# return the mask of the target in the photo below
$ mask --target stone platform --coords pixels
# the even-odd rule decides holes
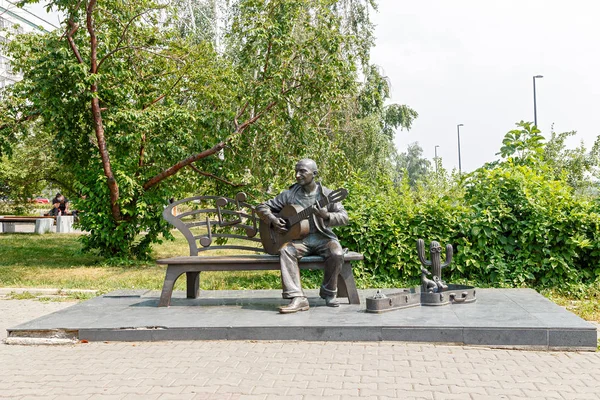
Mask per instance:
[[[284,315],[277,313],[277,307],[287,303],[277,290],[245,291],[201,291],[201,299],[186,299],[184,292],[175,292],[169,308],[157,308],[159,291],[118,291],[89,300],[9,329],[7,338],[60,338],[93,341],[231,340],[296,340],[319,341],[395,341],[449,343],[480,346],[553,350],[595,350],[597,346],[597,332],[594,326],[530,289],[478,289],[476,303],[431,307],[418,307],[378,314],[366,313],[365,298],[374,295],[375,290],[360,290],[361,305],[342,304],[339,308],[327,308],[315,289],[306,291],[311,305],[310,311]],[[386,289],[383,293],[394,293],[395,289]]]

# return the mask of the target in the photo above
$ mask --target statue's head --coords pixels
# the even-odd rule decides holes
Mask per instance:
[[[300,165],[302,165],[308,169],[312,171],[317,172],[318,169],[315,161],[311,159],[307,158],[303,159],[302,159],[297,162],[296,167],[297,167]]]
[[[295,171],[295,175],[297,182],[301,185],[310,184],[318,174],[318,169],[315,161],[311,159],[302,159],[296,164]]]

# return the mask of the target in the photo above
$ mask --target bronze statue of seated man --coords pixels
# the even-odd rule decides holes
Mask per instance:
[[[318,170],[315,161],[308,159],[302,159],[296,164],[295,173],[296,183],[272,199],[257,206],[256,210],[262,221],[268,223],[274,235],[284,235],[290,231],[289,221],[278,215],[286,206],[295,206],[308,212],[307,236],[298,238],[291,238],[279,247],[281,275],[283,298],[291,300],[289,304],[278,309],[282,313],[290,313],[309,310],[309,303],[302,289],[298,262],[303,256],[316,255],[323,257],[325,261],[324,277],[320,290],[320,296],[324,299],[327,306],[338,307],[339,303],[336,297],[337,293],[338,276],[344,261],[344,251],[331,227],[345,225],[348,221],[348,215],[341,203],[337,201],[326,201],[334,192],[316,181]],[[320,208],[318,202],[327,205]]]

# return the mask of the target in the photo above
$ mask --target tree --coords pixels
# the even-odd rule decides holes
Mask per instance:
[[[396,128],[409,130],[413,121],[419,114],[405,105],[393,104],[385,105],[386,100],[390,98],[390,83],[377,66],[369,65],[364,72],[365,76],[364,80],[358,88],[356,96],[349,98],[339,114],[334,116],[339,122],[339,129],[343,134],[340,138],[340,145],[349,163],[357,171],[365,171],[370,180],[375,180],[380,173],[391,173],[393,161],[396,151],[393,141]]]
[[[570,149],[566,148],[565,141],[570,137],[576,135],[576,131],[557,133],[552,130],[551,137],[545,145],[543,155],[546,162],[553,171],[556,178],[565,175],[567,183],[579,193],[586,193],[598,185],[590,178],[594,177],[598,178],[598,167],[600,164],[600,137],[596,139],[592,149],[588,152],[583,143],[574,149]]]
[[[266,3],[258,0],[241,0],[233,4],[223,52],[216,52],[212,41],[180,36],[180,31],[165,23],[169,8],[153,0],[112,1],[82,0],[54,0],[48,3],[66,15],[63,33],[22,35],[8,45],[8,50],[14,60],[13,68],[23,73],[24,79],[6,91],[1,107],[8,112],[0,125],[0,137],[8,144],[27,128],[29,120],[37,119],[44,130],[53,135],[59,161],[72,175],[79,198],[74,200],[82,211],[81,224],[91,234],[84,238],[86,246],[112,256],[144,256],[161,233],[168,233],[160,214],[166,200],[203,186],[247,184],[257,193],[265,189],[268,181],[280,186],[288,178],[290,157],[318,155],[317,160],[323,160],[326,154],[343,157],[339,134],[327,116],[337,112],[356,91],[357,65],[364,59],[368,40],[350,33],[362,31],[360,23],[348,30],[336,7],[339,3],[329,0],[274,0]]]
[[[431,163],[426,159],[422,157],[423,150],[416,141],[408,145],[407,151],[396,156],[395,162],[397,175],[396,182],[404,176],[406,176],[411,187],[414,187],[419,180],[425,177],[431,168]]]
[[[11,147],[11,155],[0,156],[0,183],[0,196],[5,196],[18,203],[25,203],[51,185],[63,188],[69,193],[73,193],[73,188],[70,184],[71,179],[66,171],[62,171],[54,155],[52,139],[45,131],[40,129],[34,124],[31,129],[19,135],[18,143]]]

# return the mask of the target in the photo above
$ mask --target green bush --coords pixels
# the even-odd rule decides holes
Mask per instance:
[[[552,179],[544,170],[524,165],[515,165],[510,161],[491,169],[479,169],[467,181],[465,201],[470,210],[469,218],[464,220],[465,242],[459,249],[458,262],[465,264],[465,273],[496,284],[553,286],[565,282],[575,282],[592,279],[599,275],[600,271],[597,267],[599,259],[598,227],[600,223],[600,214],[594,211],[594,204],[584,198],[575,196],[572,189],[565,181]]]
[[[380,282],[397,279],[410,280],[418,279],[420,268],[416,250],[416,240],[424,237],[427,241],[436,240],[442,243],[452,243],[459,234],[460,223],[466,211],[464,207],[458,203],[454,197],[448,195],[452,187],[440,189],[436,182],[429,182],[430,191],[419,189],[411,190],[406,180],[398,187],[382,175],[377,182],[367,182],[357,175],[348,186],[350,194],[344,204],[349,214],[350,220],[347,226],[338,228],[337,232],[343,246],[364,254],[366,260],[355,269],[358,278],[371,277]]]
[[[356,175],[347,186],[350,194],[344,203],[350,217],[349,225],[336,229],[343,246],[363,253],[366,259],[354,269],[358,278],[372,278],[378,282],[418,279],[420,263],[416,252],[416,240],[422,238],[428,243],[434,239],[443,245],[452,244],[454,248],[454,259],[449,269],[444,271],[444,279],[455,282],[469,280],[496,286],[514,286],[533,285],[546,287],[592,281],[600,277],[600,221],[599,204],[577,195],[565,180],[553,179],[551,174],[542,167],[516,164],[510,160],[479,169],[465,178],[446,176],[444,171],[432,175],[412,189],[404,182],[398,187],[384,177],[375,182],[368,182]]]

